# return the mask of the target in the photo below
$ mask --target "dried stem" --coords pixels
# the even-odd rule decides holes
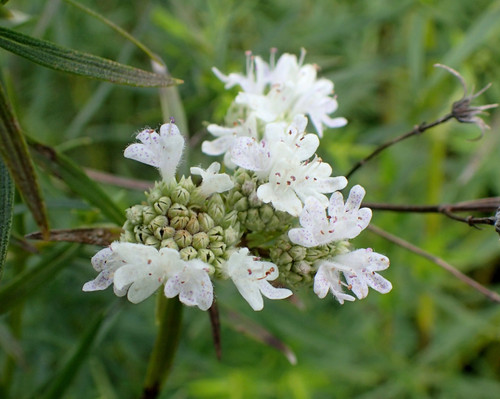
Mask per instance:
[[[500,295],[495,292],[490,290],[476,281],[459,271],[453,266],[442,259],[425,251],[418,247],[377,227],[372,224],[368,226],[369,230],[382,237],[416,254],[429,260],[444,269],[463,282],[479,292],[494,302],[500,303]]]
[[[367,162],[384,150],[390,147],[395,144],[413,136],[418,135],[433,127],[446,122],[454,117],[453,113],[449,113],[444,116],[431,123],[424,123],[417,125],[410,131],[398,137],[383,144],[376,148],[373,152],[363,159],[356,163],[352,169],[345,175],[348,180],[352,175],[356,171]]]
[[[491,197],[477,200],[462,202],[454,204],[428,205],[404,205],[380,203],[363,203],[362,206],[377,210],[383,210],[397,212],[422,213],[440,213],[454,220],[466,223],[472,226],[479,224],[495,225],[497,220],[495,216],[487,217],[472,217],[474,216],[461,217],[455,214],[456,212],[476,211],[494,213],[500,206],[500,197]]]
[[[88,168],[84,168],[86,174],[92,179],[99,182],[116,186],[129,189],[137,190],[141,191],[148,190],[153,187],[152,183],[147,181],[127,178],[122,177]]]

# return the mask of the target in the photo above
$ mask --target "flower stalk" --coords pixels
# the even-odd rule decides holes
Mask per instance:
[[[153,399],[158,397],[162,387],[168,378],[172,368],[174,358],[178,347],[181,331],[182,311],[183,307],[178,298],[167,298],[163,295],[157,295],[157,307],[156,311],[157,315],[158,331],[154,346],[150,358],[141,399]]]

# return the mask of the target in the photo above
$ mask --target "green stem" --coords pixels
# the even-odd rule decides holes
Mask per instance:
[[[163,295],[159,293],[157,303],[157,319],[159,323],[157,336],[149,362],[147,373],[141,398],[144,399],[152,399],[157,398],[163,385],[168,377],[172,367],[174,358],[179,342],[181,329],[182,305],[177,298],[168,299]]]

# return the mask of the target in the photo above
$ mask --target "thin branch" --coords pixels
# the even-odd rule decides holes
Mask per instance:
[[[480,224],[494,225],[497,221],[496,217],[474,217],[472,216],[462,217],[455,214],[457,212],[475,211],[492,213],[497,211],[500,206],[500,197],[491,197],[477,200],[463,202],[452,204],[430,205],[405,205],[381,203],[364,203],[361,205],[371,209],[397,212],[420,213],[440,213],[454,220],[466,223],[472,226]]]
[[[385,231],[371,224],[368,227],[369,230],[382,237],[420,256],[425,258],[441,267],[463,282],[479,292],[494,302],[500,303],[500,295],[484,286],[461,272],[453,266],[442,259],[408,242]]]
[[[424,123],[417,125],[410,131],[398,137],[383,144],[376,148],[373,152],[363,159],[356,163],[352,169],[345,175],[348,180],[352,175],[356,171],[367,162],[387,148],[388,148],[397,143],[413,136],[421,134],[427,130],[438,125],[446,122],[454,117],[453,113],[449,113],[444,116],[431,123]]]
[[[221,328],[219,311],[217,302],[215,298],[212,304],[208,311],[210,319],[213,339],[217,360],[221,360],[222,355],[221,340]]]
[[[113,185],[124,188],[142,191],[151,189],[154,185],[152,183],[147,181],[127,178],[117,176],[107,173],[99,171],[93,169],[85,168],[84,170],[88,176],[96,181],[107,184]]]

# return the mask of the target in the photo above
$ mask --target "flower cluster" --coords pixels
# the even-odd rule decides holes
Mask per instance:
[[[361,185],[354,186],[345,202],[340,191],[347,186],[346,177],[332,175],[332,167],[316,155],[323,129],[344,126],[346,119],[329,117],[337,108],[332,81],[317,78],[317,67],[303,63],[304,52],[298,61],[294,55],[284,54],[275,63],[273,51],[270,64],[248,53],[246,75],[233,73],[226,76],[214,68],[215,74],[230,88],[238,84],[241,88],[228,113],[225,126],[210,125],[207,130],[217,138],[203,143],[202,150],[208,155],[224,155],[224,163],[233,173],[220,173],[221,165],[216,161],[206,169],[191,167],[191,176],[176,179],[176,169],[181,157],[184,139],[173,121],[161,126],[158,132],[148,129],[137,134],[138,142],[127,147],[124,156],[158,168],[162,178],[146,195],[146,201],[127,210],[127,218],[120,240],[101,250],[91,260],[98,277],[82,286],[84,291],[102,290],[113,284],[115,295],[126,296],[133,304],[144,300],[163,286],[165,297],[178,297],[184,304],[206,310],[212,305],[214,296],[212,280],[218,279],[232,280],[238,291],[254,310],[261,310],[264,304],[262,296],[272,299],[283,299],[292,295],[292,289],[302,284],[311,286],[321,299],[330,291],[340,303],[356,299],[346,289],[360,299],[368,295],[368,286],[384,294],[392,289],[391,283],[376,273],[389,267],[388,258],[369,249],[351,250],[349,241],[368,226],[372,215],[369,208],[360,208],[365,192]],[[318,134],[307,134],[308,116]]]

